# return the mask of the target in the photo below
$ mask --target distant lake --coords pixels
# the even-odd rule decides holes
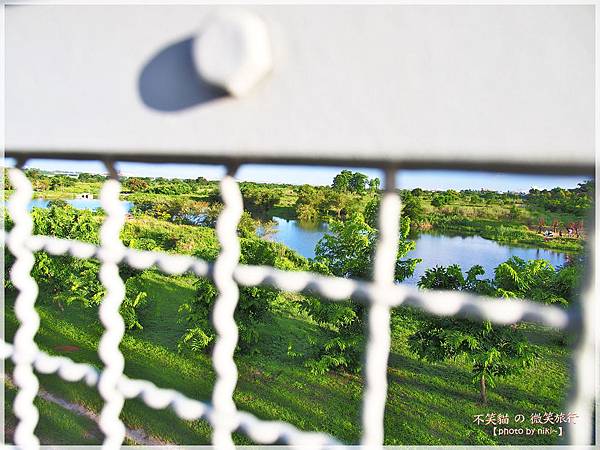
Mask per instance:
[[[410,252],[407,256],[413,258],[421,258],[424,262],[418,263],[413,276],[405,281],[415,285],[427,268],[435,267],[436,265],[445,266],[452,264],[458,264],[465,271],[474,265],[479,264],[485,269],[486,274],[485,278],[491,278],[496,267],[514,255],[524,260],[539,259],[546,259],[555,267],[563,265],[567,258],[567,254],[547,249],[506,245],[477,236],[451,236],[440,234],[421,233],[414,239],[416,243],[416,249]]]
[[[289,220],[278,217],[274,217],[271,219],[277,223],[272,233],[268,235],[267,239],[284,244],[307,258],[314,258],[316,245],[328,228],[326,223],[321,222],[313,223],[307,223],[296,220]]]
[[[67,203],[77,209],[81,209],[94,210],[101,208],[101,203],[99,199],[72,199],[70,200],[65,200]],[[38,198],[39,199],[34,199],[29,203],[28,210],[31,211],[34,207],[43,208],[47,208],[50,200]],[[133,206],[132,202],[125,201],[121,201],[121,203],[128,213]]]
[[[415,285],[427,268],[435,267],[436,265],[445,266],[458,263],[464,271],[477,264],[481,265],[486,270],[486,277],[492,277],[494,268],[511,257],[516,256],[525,260],[538,259],[546,259],[555,267],[563,265],[567,259],[567,254],[547,249],[506,245],[477,236],[466,236],[422,233],[412,238],[416,243],[416,249],[410,252],[406,257],[415,258],[421,258],[423,261],[417,265],[413,276],[405,282]],[[282,243],[308,258],[314,258],[316,244],[327,230],[327,225],[322,223],[309,225],[298,221],[274,217],[276,224],[273,234],[269,235],[268,239]]]

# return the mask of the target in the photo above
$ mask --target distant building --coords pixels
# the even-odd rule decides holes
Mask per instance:
[[[76,199],[93,199],[93,194],[91,193],[81,193],[76,196]]]

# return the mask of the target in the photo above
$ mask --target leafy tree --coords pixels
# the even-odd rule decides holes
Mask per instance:
[[[342,170],[339,174],[334,177],[332,185],[333,189],[339,192],[348,192],[350,189],[350,185],[352,178],[352,172],[349,170]]]
[[[167,180],[163,178],[155,178],[148,183],[148,187],[144,189],[145,192],[157,194],[178,195],[188,194],[192,193],[193,189],[191,184],[183,180],[177,179]]]
[[[425,213],[422,201],[419,198],[412,195],[406,195],[403,202],[402,214],[406,217],[411,218],[411,223],[418,224],[424,219]]]
[[[196,284],[196,294],[194,299],[181,305],[179,311],[182,316],[181,321],[186,324],[187,328],[178,345],[180,351],[190,350],[194,352],[205,351],[214,342],[215,332],[210,322],[209,317],[218,294],[213,282],[201,278]],[[240,287],[238,306],[234,314],[239,330],[239,350],[255,350],[260,337],[257,324],[268,319],[271,305],[279,295],[277,290],[264,287]],[[242,264],[268,265],[285,270],[305,270],[309,267],[306,259],[281,244],[252,237],[240,239]]]
[[[36,168],[29,168],[24,171],[28,179],[31,180],[37,179],[43,176],[41,170]]]
[[[542,232],[544,225],[545,227],[545,222],[544,218],[540,218],[538,221],[538,228],[537,232],[540,233]]]
[[[422,326],[409,337],[409,346],[422,359],[435,362],[463,358],[470,363],[473,376],[472,382],[479,386],[481,403],[487,403],[487,388],[495,386],[497,378],[515,374],[534,364],[537,354],[535,348],[527,343],[526,338],[517,327],[493,327],[490,321],[478,322],[452,317],[430,317],[424,319]],[[459,266],[454,265],[447,268],[439,267],[428,270],[418,283],[419,288],[429,289],[433,288],[488,293],[493,289],[490,282],[476,278],[484,273],[480,265],[472,267],[465,278]]]
[[[376,178],[371,179],[369,182],[369,190],[374,193],[376,193],[379,191],[380,187],[380,179],[376,177]]]
[[[50,188],[51,180],[49,177],[41,176],[37,178],[30,179],[32,186],[35,191],[42,191],[47,190]]]
[[[148,189],[148,184],[145,180],[141,178],[134,177],[132,178],[128,178],[125,183],[125,187],[131,192],[136,192],[143,191],[147,189]]]
[[[488,295],[492,294],[493,288],[488,280],[481,280],[476,277],[484,274],[484,270],[482,266],[478,265],[472,266],[467,272],[465,277],[459,265],[455,264],[447,267],[438,266],[427,269],[418,283],[418,286],[426,289],[470,291]]]
[[[60,175],[55,175],[50,178],[50,189],[53,190],[59,190],[65,187],[71,186],[74,184],[74,180],[71,178],[66,176]]]
[[[209,319],[209,315],[212,310],[218,294],[217,290],[213,283],[205,279],[201,279],[196,282],[196,295],[194,299],[181,305],[178,312],[182,315],[182,320],[188,327],[179,342],[178,346],[180,351],[189,350],[196,352],[207,349],[215,338],[215,331]],[[243,350],[252,350],[259,341],[259,333],[256,326],[267,317],[270,305],[278,295],[276,290],[268,288],[250,287],[241,287],[239,296],[238,305],[234,314],[239,333],[239,348]]]
[[[85,182],[102,182],[106,180],[108,178],[104,175],[98,174],[83,173],[79,173],[78,178],[77,176],[78,181]]]
[[[258,187],[252,184],[243,184],[240,189],[246,209],[259,214],[264,215],[278,203],[279,197],[278,193],[268,188]]]
[[[316,259],[313,270],[341,277],[364,279],[370,278],[373,264],[374,253],[378,231],[369,225],[362,214],[355,213],[345,221],[330,220],[329,231],[318,243],[316,249]],[[320,348],[315,358],[307,363],[313,372],[322,373],[335,368],[359,371],[362,348],[363,309],[362,305],[351,302],[333,304],[308,297],[304,304],[306,311],[319,323],[329,326],[331,338]],[[417,259],[402,259],[410,250],[414,249],[414,242],[406,240],[410,225],[410,219],[404,218],[401,223],[400,237],[395,272],[396,281],[400,281],[413,274]]]
[[[189,224],[193,225],[202,222],[204,213],[207,208],[207,203],[195,201],[185,197],[177,197],[173,199],[147,200],[134,202],[134,205],[131,211],[132,215],[148,215],[155,218],[179,224]]]
[[[522,216],[520,208],[516,205],[512,205],[509,210],[508,217],[509,219],[513,220],[517,220]]]
[[[363,194],[366,190],[366,185],[368,185],[369,181],[368,177],[366,175],[359,172],[353,172],[349,182],[349,190],[359,194]]]
[[[364,211],[364,217],[367,224],[372,228],[377,228],[378,224],[378,215],[381,198],[378,196],[369,201],[366,205]]]
[[[562,270],[557,272],[553,266],[547,261],[542,259],[526,261],[514,256],[505,262],[496,267],[494,281],[495,295],[506,298],[516,297],[527,298],[546,304],[558,304],[567,306],[576,286],[576,272],[572,272],[569,287],[564,284],[567,280],[564,275],[558,275]],[[561,284],[562,288],[556,289]]]
[[[370,180],[367,175],[359,172],[353,172],[349,170],[342,170],[339,174],[334,177],[332,185],[332,190],[339,192],[350,192],[360,194],[364,194],[368,188],[374,192],[378,190],[380,182],[378,178]]]
[[[351,207],[356,201],[355,195],[348,193],[330,190],[326,193],[325,200],[321,202],[321,208],[325,210],[333,212],[337,218],[341,218],[346,215],[348,211]]]
[[[37,252],[31,273],[41,289],[51,294],[50,298],[62,308],[66,304],[77,302],[87,307],[97,307],[104,297],[105,291],[98,277],[100,265],[96,260],[74,258],[69,256],[51,256],[44,252]],[[55,201],[46,209],[34,208],[31,213],[34,226],[34,234],[44,234],[66,239],[74,239],[98,245],[98,234],[101,218],[100,213],[84,210],[78,210],[68,205]],[[127,329],[141,328],[138,314],[146,303],[146,295],[140,277],[140,273],[130,268],[122,268],[122,277],[126,285],[126,295],[120,310],[123,316]],[[10,268],[14,259],[8,252],[5,270]],[[6,288],[12,288],[8,277]]]
[[[298,194],[295,206],[298,218],[303,221],[311,222],[317,220],[323,208],[326,198],[323,190],[309,185],[303,185],[298,190]]]
[[[216,225],[217,220],[223,209],[223,204],[219,202],[214,203],[210,203],[208,207],[204,209],[203,213],[204,217],[202,223],[202,225],[214,228]]]
[[[584,217],[588,210],[592,207],[594,200],[595,183],[591,180],[587,180],[586,182],[578,184],[578,187],[572,189],[554,188],[550,190],[545,189],[541,190],[532,188],[525,197],[525,201],[531,205],[540,207],[551,212],[572,214],[579,217]]]
[[[450,198],[444,195],[436,194],[431,201],[431,205],[439,208],[449,203],[450,203]]]
[[[449,199],[449,202],[455,201],[459,199],[460,198],[460,194],[455,190],[451,189],[449,189],[445,192],[445,196]]]

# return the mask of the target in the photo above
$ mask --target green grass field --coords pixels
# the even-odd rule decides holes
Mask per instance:
[[[486,406],[478,404],[478,391],[471,383],[471,373],[463,362],[431,364],[420,361],[408,350],[406,339],[411,327],[418,326],[418,314],[410,313],[411,322],[393,315],[393,340],[388,372],[389,388],[385,422],[385,444],[441,445],[472,444],[554,444],[557,439],[550,436],[492,437],[490,428],[473,424],[474,415],[494,412],[513,415],[550,411],[560,412],[568,382],[568,349],[559,344],[559,333],[529,325],[526,330],[532,341],[539,343],[540,357],[536,365],[522,374],[502,380],[489,393],[489,402]],[[348,443],[357,443],[360,437],[360,412],[363,376],[341,373],[314,376],[304,366],[304,358],[297,355],[310,352],[311,346],[323,339],[323,331],[300,311],[292,294],[282,294],[273,308],[271,320],[261,325],[261,340],[256,353],[235,355],[240,375],[234,399],[238,407],[265,419],[285,420],[304,430],[325,431]],[[149,302],[140,319],[145,329],[127,334],[120,345],[126,359],[125,373],[131,377],[147,379],[161,387],[176,389],[193,398],[209,401],[214,378],[209,355],[178,354],[177,342],[185,326],[178,322],[178,307],[193,295],[193,276],[168,277],[155,272],[147,272],[145,279]],[[38,304],[42,324],[36,339],[41,349],[101,367],[96,350],[102,330],[95,309],[73,304],[60,308],[42,292]],[[173,412],[152,410],[139,401],[127,401],[121,417],[128,428],[145,432],[159,442],[185,444],[207,444],[210,438],[210,427],[203,421],[182,421]],[[35,401],[41,413],[37,434],[45,444],[89,444],[101,442],[102,436],[92,420],[74,414],[51,402],[40,399]],[[96,391],[81,383],[69,383],[52,374],[40,377],[42,389],[56,396],[98,413],[103,403]],[[14,294],[8,294],[5,319],[7,340],[11,341],[17,325],[12,306]],[[16,422],[11,412],[14,388],[6,387],[6,421],[9,439]],[[251,443],[242,436],[234,436],[237,443]],[[75,346],[76,350],[64,351],[65,346]]]

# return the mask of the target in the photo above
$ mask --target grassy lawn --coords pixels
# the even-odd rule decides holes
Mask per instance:
[[[530,413],[560,412],[567,384],[567,349],[558,344],[557,333],[528,325],[531,340],[539,343],[541,356],[536,366],[521,375],[502,380],[489,393],[489,404],[478,405],[478,392],[471,382],[471,374],[464,362],[429,364],[415,358],[407,348],[406,337],[411,330],[399,316],[394,316],[393,341],[388,370],[389,389],[385,423],[386,444],[440,445],[465,444],[554,444],[556,439],[550,436],[492,437],[490,428],[472,423],[474,415],[487,413],[524,414],[529,422]],[[261,340],[257,352],[236,355],[240,376],[235,396],[237,406],[262,418],[288,421],[302,429],[325,431],[348,443],[356,443],[360,438],[361,375],[334,373],[322,376],[312,374],[304,367],[305,357],[315,343],[323,339],[322,331],[297,308],[294,295],[284,294],[274,306],[272,319],[261,326]],[[129,333],[120,345],[126,359],[125,373],[131,377],[147,379],[161,387],[176,389],[193,398],[210,401],[214,375],[209,356],[177,353],[177,342],[185,326],[178,321],[178,307],[193,295],[193,277],[169,277],[149,271],[144,277],[149,303],[141,318],[144,330]],[[43,350],[100,366],[96,350],[102,330],[95,311],[73,303],[61,309],[42,293],[37,306],[42,320],[37,342]],[[163,442],[183,444],[207,444],[210,438],[210,429],[204,421],[182,421],[173,412],[152,410],[138,401],[127,401],[121,417],[128,428],[143,430]],[[52,403],[38,399],[36,403],[40,411],[39,435],[46,444],[91,444],[101,441],[101,434],[93,422],[69,412]],[[39,376],[43,390],[99,413],[102,402],[96,391],[81,383],[68,383],[53,376]],[[7,340],[11,342],[17,323],[12,308],[13,296],[7,294],[6,323]],[[15,419],[11,412],[15,389],[7,388],[6,417],[8,430],[14,429]],[[235,436],[238,443],[251,443],[242,436]],[[75,346],[79,350],[65,352],[63,346]]]
[[[47,400],[37,397],[34,403],[40,412],[40,418],[36,432],[43,444],[67,445],[75,443],[79,443],[83,445],[97,445],[102,443],[102,433],[94,422],[90,419],[73,414],[64,408]],[[5,429],[6,442],[13,442],[13,437],[16,424],[16,417],[7,411]],[[5,395],[6,407],[12,404],[16,395],[16,387],[12,386],[5,386]]]

